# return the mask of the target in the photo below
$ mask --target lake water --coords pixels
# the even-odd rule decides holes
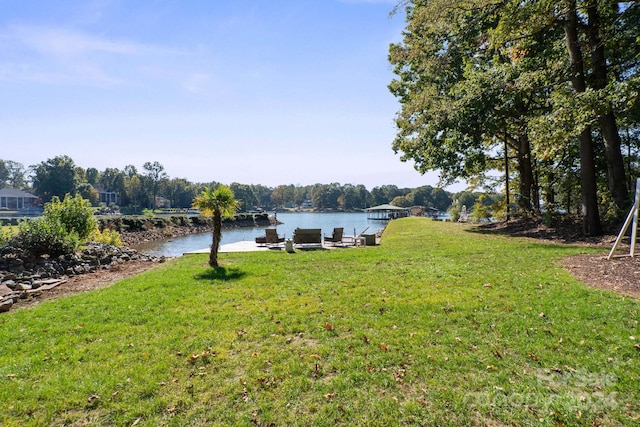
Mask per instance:
[[[276,228],[280,237],[292,238],[295,228],[321,228],[323,235],[331,235],[334,227],[343,227],[345,235],[357,235],[363,233],[371,234],[384,229],[387,221],[373,220],[367,219],[367,214],[363,212],[359,213],[290,213],[277,213],[276,218],[282,224],[267,228]],[[207,232],[153,242],[134,247],[139,251],[153,255],[171,257],[180,256],[186,252],[202,249],[209,248],[211,244],[211,233]],[[264,227],[251,228],[223,229],[221,245],[243,241],[254,241],[255,237],[264,236]]]

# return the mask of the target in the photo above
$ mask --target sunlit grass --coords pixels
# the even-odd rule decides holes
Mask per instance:
[[[0,315],[0,424],[7,425],[278,425],[593,425],[634,425],[640,422],[640,341],[638,300],[589,288],[571,278],[555,261],[582,249],[474,233],[468,226],[412,218],[391,222],[380,246],[345,250],[221,254],[222,269],[207,268],[207,255],[186,256],[102,290],[41,304],[36,308]]]

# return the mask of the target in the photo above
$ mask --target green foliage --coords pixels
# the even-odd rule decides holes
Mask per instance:
[[[496,153],[500,151],[514,159],[512,176],[519,181],[521,209],[528,210],[539,207],[536,198],[539,194],[561,193],[566,186],[566,176],[580,177],[583,192],[595,195],[593,179],[575,172],[589,169],[593,162],[598,168],[597,175],[601,182],[607,183],[617,205],[625,206],[624,167],[619,147],[617,125],[637,130],[640,105],[638,94],[638,38],[640,9],[629,2],[584,1],[560,2],[548,0],[516,1],[429,0],[399,2],[396,9],[405,8],[407,22],[402,41],[390,46],[389,59],[397,77],[388,86],[401,105],[396,117],[397,133],[392,148],[401,154],[401,160],[414,162],[418,171],[438,170],[444,183],[463,177],[470,182],[490,170],[498,170]],[[603,140],[608,149],[577,156],[576,138],[593,127],[594,140]],[[566,32],[570,14],[578,16],[576,49],[581,51],[580,70],[573,70],[570,57],[577,57],[574,48],[569,56]],[[586,88],[579,90],[571,83],[571,76],[588,75]],[[583,214],[593,219],[599,208],[590,203]],[[545,192],[533,187],[545,182]],[[601,206],[614,217],[614,213],[607,204]],[[638,157],[634,152],[629,162]]]
[[[20,248],[37,257],[43,255],[55,256],[71,253],[97,229],[97,223],[89,203],[77,195],[73,197],[66,195],[62,203],[57,196],[53,196],[51,202],[47,203],[42,217],[34,220],[21,222],[19,233],[8,241],[9,245]]]
[[[154,210],[152,209],[144,208],[142,211],[142,215],[149,218],[153,218],[155,215]]]
[[[487,220],[492,216],[486,203],[491,203],[491,199],[485,194],[481,194],[478,198],[474,205],[472,206],[470,216],[472,221],[477,223],[483,220]]]
[[[23,221],[20,226],[19,233],[9,240],[8,245],[25,250],[26,252],[35,257],[46,255],[53,257],[74,252],[80,242],[77,233],[73,232],[68,232],[66,228],[61,222],[44,217],[29,221]]]
[[[472,222],[478,223],[484,220],[488,220],[491,216],[488,207],[481,203],[477,202],[477,203],[473,205],[470,215]]]
[[[114,246],[122,246],[123,244],[119,232],[106,228],[101,231],[96,228],[91,234],[88,239],[88,241],[106,244]]]
[[[195,198],[193,202],[193,207],[199,209],[204,216],[215,216],[217,212],[223,217],[233,217],[239,207],[239,203],[235,199],[233,191],[227,185],[219,185],[213,192],[210,188],[206,188],[201,195]]]
[[[239,203],[235,198],[234,194],[230,187],[223,185],[219,185],[213,192],[210,188],[206,188],[201,195],[195,198],[193,202],[193,206],[201,211],[204,216],[213,217],[213,226],[212,241],[209,259],[209,265],[214,268],[218,268],[218,251],[221,239],[222,219],[233,217],[239,207]]]
[[[505,197],[497,200],[491,205],[492,217],[496,220],[500,221],[506,219],[507,213],[507,206]]]
[[[412,200],[410,200],[410,197],[406,196],[396,196],[398,197],[394,197],[390,204],[400,207],[409,207],[413,205]]]
[[[26,178],[26,172],[23,164],[15,161],[7,160],[0,160],[0,189],[8,185],[13,188],[18,189],[22,188],[25,184]]]
[[[87,239],[92,232],[97,229],[97,220],[96,220],[89,202],[78,195],[72,197],[68,193],[62,202],[57,196],[53,196],[51,202],[45,204],[43,217],[51,222],[57,222],[61,224],[69,234],[75,233],[80,241]]]
[[[457,222],[460,218],[460,205],[455,203],[450,206],[450,207],[447,212],[451,217],[452,222]]]
[[[12,226],[0,226],[0,246],[3,246],[7,244],[7,243],[14,234]]]
[[[58,156],[43,162],[34,167],[34,174],[32,180],[35,193],[43,198],[45,202],[50,201],[53,196],[61,197],[67,194],[72,194],[76,192],[77,177],[76,168],[72,159],[68,156]]]

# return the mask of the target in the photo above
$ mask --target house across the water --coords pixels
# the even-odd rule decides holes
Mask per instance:
[[[10,210],[15,211],[23,209],[27,209],[37,207],[40,205],[40,201],[39,197],[21,190],[10,188],[0,189],[0,209],[5,210]]]

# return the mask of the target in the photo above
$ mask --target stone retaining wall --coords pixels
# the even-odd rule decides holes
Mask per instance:
[[[101,230],[108,228],[119,232],[125,247],[119,247],[95,243],[88,244],[85,249],[76,253],[55,258],[41,257],[36,259],[30,258],[28,254],[15,248],[0,247],[0,312],[8,311],[17,300],[36,296],[65,282],[69,277],[104,269],[133,260],[142,260],[163,262],[165,257],[154,257],[142,254],[126,246],[188,234],[211,231],[212,225],[210,220],[201,216],[174,215],[169,217],[113,216],[99,218],[99,226]],[[242,214],[223,222],[223,228],[231,228],[265,226],[271,225],[271,221],[267,214],[254,215],[248,214]]]
[[[28,258],[18,251],[5,247],[0,249],[0,312],[8,311],[17,300],[36,296],[40,293],[61,284],[70,277],[103,269],[109,269],[116,265],[135,260],[142,260],[160,262],[164,262],[164,257],[154,257],[139,253],[132,249],[95,243],[91,243],[84,249],[74,254],[65,255],[55,258],[41,257],[37,259]]]

